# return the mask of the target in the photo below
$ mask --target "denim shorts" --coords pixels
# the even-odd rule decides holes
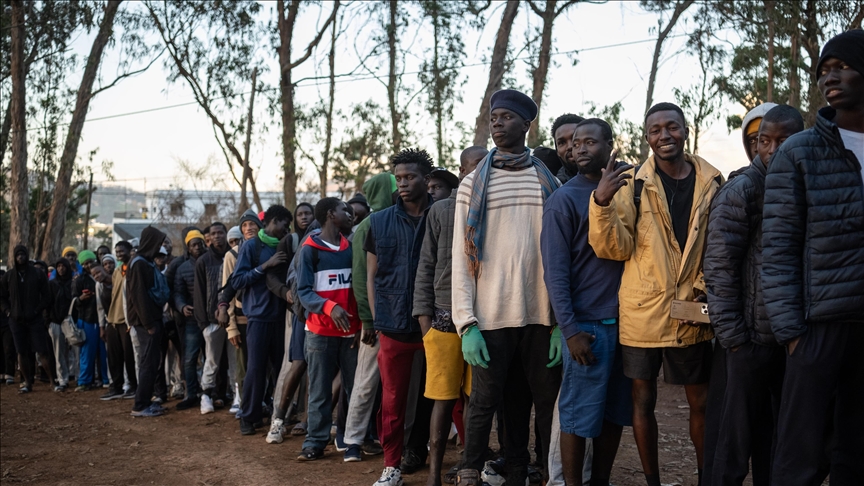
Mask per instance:
[[[622,360],[621,346],[618,340],[618,324],[603,324],[599,321],[585,321],[576,323],[579,329],[596,337],[590,348],[596,359],[594,364],[587,366],[581,365],[570,356],[565,339],[563,345],[563,374],[559,402],[560,431],[586,438],[592,438],[600,435],[604,419],[617,425],[628,426],[632,425],[632,413],[631,380],[624,376]]]

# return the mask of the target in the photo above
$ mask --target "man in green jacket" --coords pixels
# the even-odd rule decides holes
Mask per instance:
[[[360,461],[360,449],[367,454],[379,454],[383,452],[380,445],[365,441],[368,425],[372,415],[377,390],[380,379],[377,362],[378,344],[373,326],[373,319],[370,308],[366,286],[366,252],[362,250],[370,225],[370,219],[366,218],[357,227],[354,234],[352,246],[352,285],[358,309],[359,316],[363,325],[362,341],[365,345],[360,347],[353,390],[350,399],[343,444],[348,447],[344,458],[346,462]],[[385,172],[372,177],[364,183],[363,188],[367,201],[373,212],[382,210],[392,206],[396,190],[395,179],[391,173]],[[338,448],[343,449],[341,444],[336,443]]]

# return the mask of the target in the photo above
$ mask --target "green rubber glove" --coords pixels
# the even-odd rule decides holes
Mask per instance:
[[[488,351],[482,334],[476,325],[471,325],[468,329],[462,336],[462,350],[465,361],[472,366],[479,366],[483,368],[488,368],[488,363],[490,359]]]
[[[559,327],[555,326],[552,330],[550,340],[549,358],[551,362],[547,364],[547,368],[552,368],[561,364],[562,362],[562,334]]]

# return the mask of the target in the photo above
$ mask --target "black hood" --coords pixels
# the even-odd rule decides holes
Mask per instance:
[[[19,244],[14,247],[13,256],[16,260],[13,260],[13,265],[18,266],[17,261],[17,256],[19,253],[23,253],[28,261],[29,263],[29,253],[26,247],[26,246]],[[27,265],[26,263],[25,266]]]
[[[72,269],[70,263],[65,258],[61,258],[54,264],[55,268],[61,266],[65,266],[67,271],[65,276],[60,276],[59,272],[55,272],[56,276],[56,279],[63,281],[72,281]]]
[[[147,226],[142,232],[139,242],[137,254],[150,261],[151,261],[158,255],[166,236],[163,232],[151,226]]]

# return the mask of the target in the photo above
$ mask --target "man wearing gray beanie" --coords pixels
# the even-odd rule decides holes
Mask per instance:
[[[786,346],[787,360],[777,427],[777,444],[772,473],[772,485],[819,485],[829,471],[820,470],[819,463],[827,445],[825,440],[829,420],[836,424],[830,455],[830,477],[832,485],[864,484],[864,469],[860,465],[864,443],[864,360],[859,349],[864,338],[864,183],[861,166],[864,161],[864,30],[843,32],[825,44],[817,66],[819,89],[830,106],[820,109],[814,126],[787,139],[774,154],[765,182],[762,283],[765,307],[777,342]]]

